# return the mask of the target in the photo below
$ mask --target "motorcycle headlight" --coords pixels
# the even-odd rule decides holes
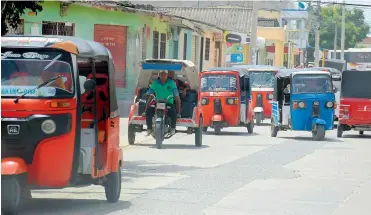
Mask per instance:
[[[334,107],[334,103],[330,101],[326,103],[326,107],[329,108],[330,108]]]
[[[274,95],[273,97],[273,94],[269,94],[268,97],[268,99],[273,99]]]
[[[235,99],[233,98],[228,98],[227,100],[227,104],[232,105],[234,104]]]
[[[49,119],[44,121],[43,121],[41,125],[41,130],[46,134],[51,134],[55,132],[56,130],[56,125],[54,121]]]
[[[320,103],[317,101],[315,101],[314,104],[315,106],[319,106]]]
[[[204,105],[208,104],[208,99],[206,98],[202,98],[201,100],[201,104]]]
[[[304,108],[305,107],[305,103],[303,102],[299,102],[298,105],[299,108]]]

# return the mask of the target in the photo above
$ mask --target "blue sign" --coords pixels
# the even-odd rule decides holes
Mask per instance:
[[[242,53],[234,53],[236,54],[231,54],[231,62],[234,63],[242,63],[244,59],[244,57]]]

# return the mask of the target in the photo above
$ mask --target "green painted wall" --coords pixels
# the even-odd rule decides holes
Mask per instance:
[[[71,22],[75,24],[75,35],[84,39],[93,40],[94,38],[94,24],[120,25],[128,27],[127,34],[126,84],[126,88],[117,88],[118,100],[131,100],[133,97],[134,90],[139,70],[139,62],[142,57],[140,46],[141,42],[139,38],[142,33],[142,27],[145,25],[151,28],[149,38],[145,37],[147,45],[146,49],[146,54],[147,58],[152,57],[152,50],[153,44],[152,33],[154,29],[162,33],[167,33],[168,24],[167,21],[161,21],[160,18],[134,13],[116,11],[112,11],[85,6],[74,4],[69,5],[66,16],[60,16],[60,2],[55,2],[45,1],[43,4],[43,11],[35,16],[29,16],[27,12],[22,18],[25,20],[25,35],[31,34],[31,25],[39,25],[40,33],[41,35],[42,25],[42,21]]]

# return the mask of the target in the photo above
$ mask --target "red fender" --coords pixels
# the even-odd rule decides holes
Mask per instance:
[[[18,157],[8,157],[10,158],[5,158],[1,159],[1,175],[16,175],[28,172],[27,166],[24,160]]]
[[[224,119],[223,115],[213,115],[212,117],[212,121],[217,122],[224,121]]]
[[[129,119],[129,122],[131,118],[134,114],[136,109],[136,103],[135,103],[131,105],[129,115],[128,121]]]
[[[112,163],[111,172],[117,172],[119,168],[119,162],[120,162],[122,167],[123,163],[122,165],[123,159],[123,152],[121,148],[117,148],[116,150],[115,148],[112,154],[112,160],[113,158]]]

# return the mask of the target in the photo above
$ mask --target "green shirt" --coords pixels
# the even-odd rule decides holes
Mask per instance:
[[[156,100],[165,100],[165,102],[170,95],[175,96],[167,101],[167,103],[172,104],[174,104],[174,97],[175,97],[179,96],[179,92],[178,92],[176,84],[174,80],[168,79],[167,80],[164,84],[160,81],[162,80],[157,80],[152,83],[149,90],[148,89],[147,94],[157,93],[156,94]]]

